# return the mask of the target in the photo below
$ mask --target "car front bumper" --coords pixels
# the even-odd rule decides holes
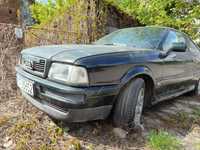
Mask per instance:
[[[70,122],[83,122],[91,120],[95,120],[104,119],[110,114],[115,98],[119,91],[119,86],[117,85],[86,87],[78,88],[80,87],[73,87],[62,84],[57,83],[31,74],[23,70],[20,66],[16,66],[17,75],[32,81],[34,82],[34,97],[21,90],[22,95],[30,102],[36,107],[46,113],[50,116],[56,119],[65,121]]]

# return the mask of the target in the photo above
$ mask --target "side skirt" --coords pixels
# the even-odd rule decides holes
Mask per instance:
[[[154,105],[162,101],[169,100],[173,98],[177,97],[184,94],[185,93],[189,92],[195,89],[195,85],[192,85],[188,87],[183,90],[179,90],[177,93],[177,91],[172,94],[171,94],[164,96],[157,96],[155,97],[155,101],[152,102],[152,105]]]

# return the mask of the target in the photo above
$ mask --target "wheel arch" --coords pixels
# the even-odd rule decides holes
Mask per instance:
[[[145,103],[145,107],[151,105],[152,99],[154,95],[155,91],[155,87],[156,83],[152,73],[150,69],[144,66],[138,66],[140,67],[135,67],[131,69],[122,77],[121,82],[120,93],[133,79],[138,78],[142,78],[145,82],[145,86],[146,86],[145,88],[147,92],[146,94]],[[151,99],[148,98],[151,97]]]

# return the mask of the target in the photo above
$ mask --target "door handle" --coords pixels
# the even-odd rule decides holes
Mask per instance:
[[[167,57],[164,58],[165,61],[171,60],[174,60],[174,57],[175,59],[177,55],[174,53],[169,54]]]
[[[168,55],[167,58],[176,58],[177,55],[174,53],[172,53]]]
[[[170,52],[172,51],[166,51],[168,52],[163,51],[165,52],[160,52],[159,57],[162,59],[171,58],[175,58],[176,57],[176,53]]]

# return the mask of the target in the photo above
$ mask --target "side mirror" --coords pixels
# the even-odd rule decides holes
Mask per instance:
[[[170,52],[174,51],[175,52],[185,52],[187,47],[186,43],[182,42],[177,43],[179,42],[175,43],[173,43],[167,48],[169,49],[164,50],[166,51],[160,52],[160,58],[164,58],[168,56],[170,53]]]
[[[168,51],[181,52],[185,52],[187,47],[186,44],[187,43],[182,42],[178,42],[176,43],[172,43],[171,46],[170,46]]]

